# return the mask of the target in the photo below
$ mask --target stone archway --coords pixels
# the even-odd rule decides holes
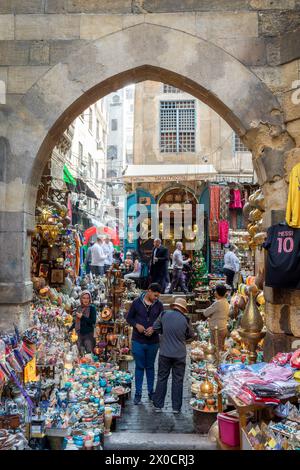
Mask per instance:
[[[2,126],[3,132],[0,143],[0,153],[1,165],[4,169],[1,179],[1,228],[2,232],[0,290],[0,327],[7,327],[14,322],[23,325],[26,320],[26,312],[32,294],[29,263],[30,231],[34,226],[34,212],[37,188],[46,162],[60,135],[83,110],[101,97],[130,83],[148,79],[168,83],[190,93],[210,106],[239,134],[254,154],[254,163],[261,184],[275,183],[282,193],[285,189],[283,162],[284,152],[293,147],[294,143],[285,130],[283,115],[277,99],[256,75],[231,55],[206,40],[169,27],[143,23],[107,35],[83,45],[61,62],[50,68],[31,88],[11,111]],[[272,191],[266,194],[268,215],[272,204]],[[284,208],[281,197],[276,208]]]

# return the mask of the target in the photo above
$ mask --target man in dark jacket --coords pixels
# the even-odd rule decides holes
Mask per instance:
[[[138,298],[134,300],[129,310],[127,317],[127,322],[133,327],[132,344],[132,351],[135,361],[135,396],[134,403],[137,405],[141,403],[143,379],[144,375],[144,371],[146,371],[147,383],[149,398],[151,401],[153,397],[154,378],[155,374],[154,369],[155,360],[159,346],[159,334],[153,330],[153,325],[163,310],[163,305],[159,300],[161,289],[159,284],[152,283],[149,287],[147,291]]]
[[[160,284],[161,288],[161,292],[164,293],[166,286],[168,273],[169,253],[168,249],[163,246],[160,239],[154,239],[154,245],[151,256],[150,265],[150,270],[151,282]]]
[[[168,377],[172,369],[172,405],[174,414],[181,412],[183,389],[183,384],[186,362],[186,340],[190,339],[194,337],[194,333],[190,323],[190,319],[186,314],[188,313],[186,300],[183,298],[176,298],[170,306],[170,310],[163,312],[153,326],[154,330],[162,335],[160,341],[159,367],[156,388],[153,401],[156,412],[161,412],[164,405],[167,389]]]

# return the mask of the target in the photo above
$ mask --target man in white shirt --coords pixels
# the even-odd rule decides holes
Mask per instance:
[[[180,289],[186,294],[189,292],[186,286],[183,271],[183,266],[191,261],[189,257],[185,262],[183,259],[182,251],[183,247],[183,242],[176,242],[176,249],[173,254],[172,261],[173,272],[172,273],[172,282],[169,294],[172,294],[174,289],[179,285]]]
[[[239,272],[240,268],[240,263],[238,258],[234,252],[235,250],[234,244],[229,246],[229,251],[226,252],[224,258],[224,264],[223,271],[226,276],[226,283],[231,286],[231,287],[233,291],[233,282],[235,274]]]
[[[103,240],[102,238],[99,234],[97,237],[97,241],[93,246],[91,250],[91,264],[92,272],[93,274],[103,276],[104,274],[104,264],[106,257],[106,256],[103,249]]]
[[[103,249],[104,253],[106,256],[106,258],[104,262],[104,272],[106,273],[109,269],[113,263],[114,246],[109,237],[107,236],[103,244]]]

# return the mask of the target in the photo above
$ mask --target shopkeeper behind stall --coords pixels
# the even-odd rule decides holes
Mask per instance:
[[[86,290],[81,293],[80,299],[80,306],[76,308],[76,315],[73,323],[69,330],[70,331],[75,328],[75,330],[78,336],[78,340],[77,343],[80,354],[82,355],[93,352],[93,349],[95,345],[94,334],[94,330],[96,322],[96,309],[92,302],[92,298],[90,292]]]
[[[215,346],[216,344],[215,338],[216,332],[215,327],[217,327],[218,343],[219,350],[224,350],[224,343],[228,332],[227,328],[227,324],[229,315],[229,304],[226,298],[227,289],[225,285],[220,284],[215,287],[215,295],[216,301],[209,307],[203,312],[203,316],[208,317],[210,331],[211,341]]]

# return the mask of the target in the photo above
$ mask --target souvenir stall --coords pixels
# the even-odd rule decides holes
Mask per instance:
[[[262,280],[260,275],[247,277],[245,284],[240,284],[238,291],[231,299],[230,319],[228,324],[229,336],[225,341],[224,351],[219,351],[210,343],[210,333],[206,321],[200,321],[195,325],[199,340],[192,342],[190,356],[191,361],[190,372],[191,390],[193,397],[190,403],[193,410],[195,431],[201,433],[209,432],[209,437],[216,442],[219,448],[225,450],[241,449],[246,450],[289,450],[300,449],[300,350],[288,353],[279,353],[268,363],[263,362],[263,339],[266,333],[264,322],[264,313],[265,301],[262,290]]]
[[[121,370],[116,362],[100,362],[97,355],[86,355],[80,358],[76,344],[77,336],[74,330],[71,336],[68,331],[73,319],[63,308],[54,305],[48,300],[42,300],[32,305],[31,312],[32,327],[21,335],[18,331],[13,335],[1,338],[0,343],[1,352],[0,363],[0,389],[1,393],[0,412],[0,448],[61,449],[76,449],[95,450],[105,448],[104,439],[116,425],[116,420],[121,417],[126,397],[130,392],[132,376],[129,372]]]
[[[228,244],[234,244],[237,248],[239,257],[241,264],[241,270],[244,276],[250,275],[254,275],[254,265],[253,254],[250,249],[254,247],[248,234],[246,228],[247,226],[248,208],[254,209],[254,205],[249,205],[259,203],[257,197],[259,192],[261,198],[261,190],[255,190],[258,186],[236,183],[222,184],[210,184],[209,189],[209,229],[210,251],[210,272],[216,275],[222,275],[224,261],[225,249]],[[258,217],[258,213],[251,213],[251,220],[259,220],[252,217]],[[261,206],[264,202],[260,200]]]
[[[66,283],[75,283],[77,277],[80,273],[80,268],[82,253],[81,233],[74,227],[70,226],[70,219],[67,215],[68,211],[67,207],[55,202],[49,200],[48,204],[37,208],[37,224],[32,238],[31,251],[32,271],[33,281],[40,282],[41,287],[47,286],[61,288],[65,283],[66,278],[70,279]]]
[[[101,311],[98,318],[96,329],[96,346],[95,353],[106,361],[110,359],[119,363],[122,368],[128,368],[128,362],[133,360],[131,353],[131,346],[132,328],[126,323],[126,311],[128,311],[129,305],[140,293],[135,286],[134,281],[130,280],[124,280],[118,265],[113,265],[107,274],[106,282],[107,296],[107,304]]]
[[[261,362],[250,365],[246,365],[240,362],[235,364],[221,364],[216,375],[219,389],[226,398],[229,412],[222,412],[223,404],[219,402],[218,429],[217,441],[219,448],[226,450],[240,449],[245,450],[300,450],[300,383],[299,379],[300,357],[300,350],[293,353],[279,353],[268,363]]]

